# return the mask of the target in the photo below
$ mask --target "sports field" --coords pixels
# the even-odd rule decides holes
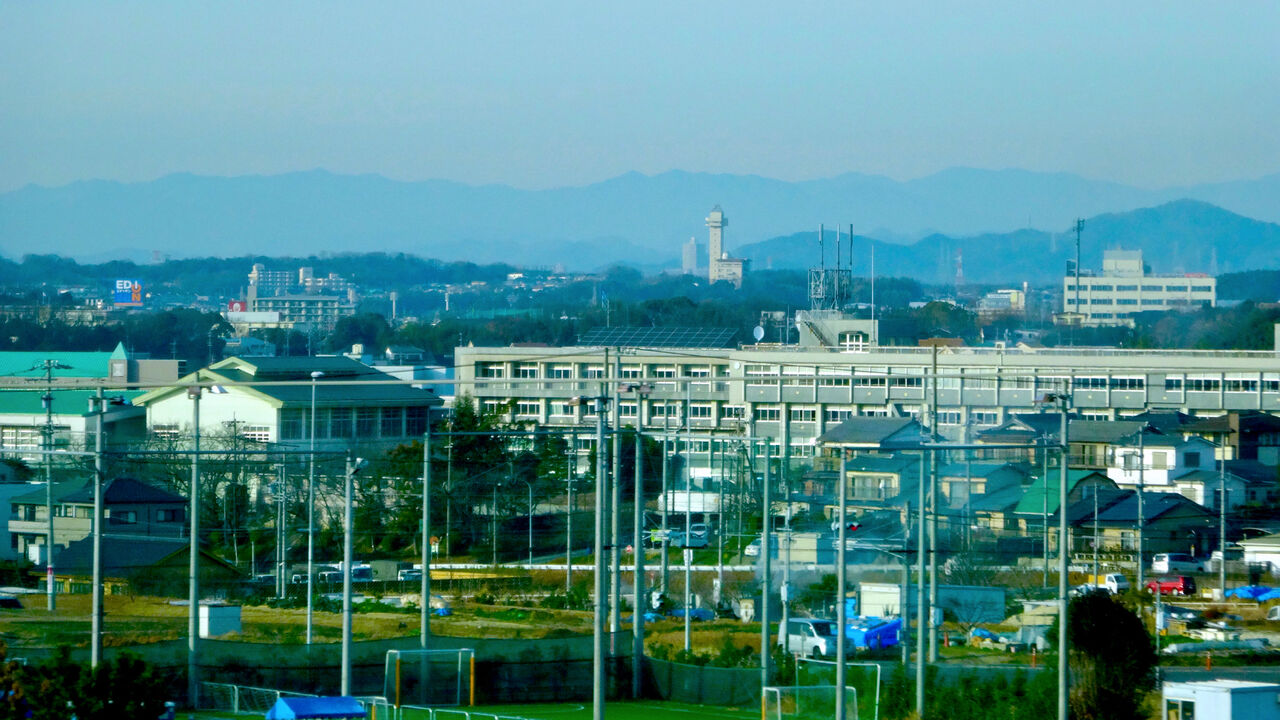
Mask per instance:
[[[664,713],[672,713],[663,720],[760,720],[760,708],[732,708],[654,701],[634,702],[611,702],[606,705],[606,720],[652,720]],[[591,720],[592,710],[590,703],[503,705],[464,708],[437,709],[435,720],[468,720],[468,713],[473,713],[469,720],[493,720],[494,716],[503,720],[522,718],[529,720]],[[201,711],[192,716],[197,720],[241,720],[261,716],[246,714],[235,715],[229,712]],[[428,712],[405,706],[386,720],[430,720]],[[385,720],[380,712],[376,720]]]
[[[665,713],[673,713],[663,720],[698,720],[702,718],[709,720],[758,720],[760,716],[760,707],[734,708],[655,701],[620,701],[606,703],[605,712],[607,720],[653,720]],[[591,703],[564,704],[499,705],[468,708],[436,709],[434,720],[467,720],[466,711],[472,712],[471,720],[486,720],[484,713],[504,718],[524,718],[530,720],[589,720],[593,716]],[[401,709],[398,720],[428,720],[427,713],[406,707]]]

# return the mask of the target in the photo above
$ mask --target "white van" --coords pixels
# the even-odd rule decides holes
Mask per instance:
[[[777,643],[780,647],[787,647],[792,654],[797,654],[812,658],[830,658],[835,656],[837,639],[835,622],[828,620],[805,618],[788,620],[786,636],[779,632]],[[852,643],[846,643],[847,652],[852,650]]]
[[[1183,553],[1159,553],[1153,556],[1152,569],[1153,573],[1162,574],[1197,573],[1203,571],[1202,564],[1190,555]]]

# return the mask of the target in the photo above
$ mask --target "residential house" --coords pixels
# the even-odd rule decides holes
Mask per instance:
[[[187,498],[130,478],[114,478],[103,485],[104,534],[127,535],[133,537],[180,537],[185,533]],[[89,536],[92,530],[94,500],[92,483],[84,481],[71,481],[54,486],[54,531],[56,545],[64,548],[71,543]],[[45,545],[48,537],[48,523],[46,489],[40,484],[38,489],[11,498],[8,524],[10,557],[30,556],[28,549],[36,545]]]
[[[1261,564],[1267,566],[1272,574],[1276,574],[1280,569],[1280,532],[1268,535],[1238,541],[1243,549],[1243,559],[1246,564]]]
[[[958,462],[947,465],[938,470],[938,480],[940,489],[947,500],[947,505],[954,510],[963,509],[979,497],[988,493],[994,493],[1009,487],[1021,488],[1029,480],[1029,476],[1023,466],[1011,463]]]
[[[1140,434],[1118,439],[1111,443],[1111,456],[1105,472],[1121,487],[1135,488],[1140,484],[1150,491],[1178,492],[1173,480],[1197,470],[1216,471],[1214,457],[1215,445],[1199,436],[1184,437],[1174,434],[1164,434],[1147,427]]]
[[[1224,415],[1202,418],[1183,427],[1181,431],[1189,435],[1197,435],[1210,441],[1218,447],[1217,459],[1231,459],[1256,460],[1270,466],[1280,465],[1280,418],[1270,413],[1253,410],[1244,412],[1232,411]]]
[[[128,592],[151,594],[183,594],[189,578],[190,544],[186,538],[175,538],[104,535],[101,544],[102,570],[104,594],[116,594]],[[61,593],[89,593],[92,588],[92,538],[83,538],[72,543],[57,555],[55,582]],[[246,578],[235,566],[205,550],[200,551],[200,587],[205,597],[240,586]]]
[[[1151,554],[1177,552],[1207,557],[1211,550],[1217,548],[1218,518],[1214,512],[1176,493],[1168,492],[1143,492],[1142,514],[1144,533],[1144,562],[1148,562]],[[1103,549],[1128,552],[1137,551],[1137,529],[1139,522],[1139,505],[1136,491],[1129,491],[1118,501],[1098,510],[1097,523]],[[1072,507],[1080,512],[1069,517],[1076,539],[1074,548],[1081,551],[1089,549],[1087,538],[1091,537],[1094,523],[1091,502],[1077,503]]]
[[[1226,471],[1245,480],[1245,502],[1255,504],[1271,504],[1280,499],[1280,471],[1277,467],[1263,464],[1256,460],[1239,459],[1226,461]]]
[[[1050,466],[1047,476],[1042,473],[1032,476],[1031,482],[1013,510],[1013,519],[1023,535],[1038,535],[1057,514],[1060,497],[1060,470]],[[1085,498],[1089,493],[1117,489],[1116,484],[1103,473],[1091,470],[1068,469],[1067,488],[1068,506]]]

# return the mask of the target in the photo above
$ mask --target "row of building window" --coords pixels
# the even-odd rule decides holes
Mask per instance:
[[[1213,285],[1194,285],[1190,286],[1182,285],[1170,285],[1166,286],[1156,285],[1143,285],[1140,292],[1177,292],[1184,293],[1188,291],[1206,293],[1213,292]],[[1119,285],[1113,286],[1109,284],[1096,284],[1094,285],[1081,285],[1079,289],[1083,292],[1109,292],[1113,291],[1120,292],[1137,292],[1140,288],[1136,285]],[[1071,292],[1076,291],[1076,286],[1072,284],[1066,284],[1066,291]]]
[[[317,408],[315,416],[315,439],[362,439],[411,437],[425,433],[427,408],[412,407],[393,407]],[[287,409],[281,411],[280,436],[283,441],[309,439],[312,419],[309,409]]]
[[[1141,304],[1145,306],[1190,305],[1194,303],[1207,304],[1208,300],[1195,301],[1184,298],[1142,298]],[[1080,305],[1120,305],[1135,306],[1139,304],[1137,299],[1129,298],[1089,298],[1080,300]],[[1074,305],[1077,300],[1073,297],[1069,297],[1065,299],[1067,305]]]
[[[600,364],[585,364],[565,363],[559,364],[494,362],[478,362],[475,366],[475,377],[486,379],[503,379],[509,376],[521,379],[601,379],[606,377],[604,366]],[[622,365],[620,373],[622,379],[694,377],[727,377],[729,373],[728,365],[686,365],[682,366],[668,365]]]

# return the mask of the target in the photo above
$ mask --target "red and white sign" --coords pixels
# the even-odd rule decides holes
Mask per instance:
[[[247,312],[247,303],[243,300],[230,300],[228,303],[228,311],[233,312]]]

